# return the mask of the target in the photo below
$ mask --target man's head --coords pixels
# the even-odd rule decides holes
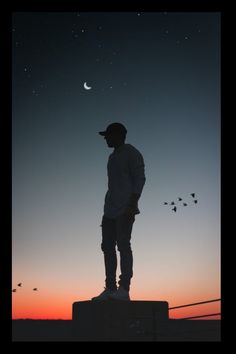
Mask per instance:
[[[116,147],[124,143],[126,136],[127,130],[123,124],[119,123],[113,123],[109,125],[108,125],[105,131],[102,131],[98,133],[102,136],[103,136],[106,141],[108,146],[111,147]]]

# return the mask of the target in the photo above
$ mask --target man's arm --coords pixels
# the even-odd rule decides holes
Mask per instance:
[[[130,174],[132,179],[133,185],[133,192],[131,195],[129,199],[128,206],[126,210],[126,214],[132,215],[135,214],[139,198],[140,198],[145,182],[146,181],[144,169],[145,169],[144,162],[142,155],[139,153],[137,153],[133,155],[132,154],[129,162]]]
[[[139,199],[141,195],[142,194],[136,193],[132,193],[134,194],[131,194],[128,204],[129,207],[136,207]]]
[[[137,151],[138,152],[134,153],[130,156],[129,163],[129,168],[132,181],[133,188],[133,193],[131,197],[131,203],[134,202],[132,201],[137,202],[140,197],[146,180],[145,173],[145,168],[143,156]]]

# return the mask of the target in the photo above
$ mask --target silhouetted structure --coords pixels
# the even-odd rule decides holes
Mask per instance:
[[[139,334],[140,329],[145,321],[145,318],[141,323],[135,321],[130,323],[132,332],[133,334],[128,339],[122,338],[117,335],[108,341],[153,341],[178,342],[215,341],[219,342],[221,339],[221,320],[169,320],[162,323],[162,327],[156,327],[154,331],[147,329],[143,332],[143,329]],[[80,334],[77,324],[78,321],[68,320],[12,320],[12,341],[33,342],[33,341],[42,342],[56,341],[61,342],[71,341],[74,342],[106,341],[105,337],[100,337],[91,332],[86,333],[82,330]]]
[[[164,301],[104,301],[96,302],[90,301],[74,302],[72,308],[72,316],[73,320],[12,320],[12,341],[72,341],[76,342],[83,341],[170,341],[220,341],[221,337],[221,320],[199,320],[169,319],[168,311],[186,307],[202,305],[206,303],[221,301],[221,299],[210,300],[186,304],[173,307],[168,307],[168,303]],[[200,317],[218,315],[216,314],[208,314]],[[195,316],[187,318],[197,318]]]
[[[89,340],[116,340],[120,341],[133,340],[143,341],[148,340],[152,340],[156,335],[156,330],[168,321],[168,303],[164,301],[102,301],[98,302],[90,301],[77,302],[73,303],[73,308],[72,317],[76,324],[77,332],[79,337]]]

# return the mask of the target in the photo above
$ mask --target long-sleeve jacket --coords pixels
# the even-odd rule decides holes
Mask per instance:
[[[105,197],[104,211],[104,215],[109,218],[114,219],[123,213],[129,204],[130,197],[133,193],[141,195],[146,179],[145,176],[145,168],[143,156],[135,147],[130,144],[123,144],[109,156],[107,167],[108,179],[108,190]],[[136,210],[136,214],[140,214],[140,211],[137,204]]]

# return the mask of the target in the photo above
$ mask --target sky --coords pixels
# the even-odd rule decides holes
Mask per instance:
[[[140,214],[136,218],[131,239],[134,261],[134,275],[132,279],[130,294],[132,300],[168,301],[169,307],[220,298],[220,242],[220,163],[221,106],[220,77],[220,13],[209,12],[14,12],[12,18],[12,288],[17,290],[12,295],[12,318],[72,319],[72,302],[89,300],[104,289],[104,265],[101,247],[101,222],[107,183],[107,160],[112,150],[98,133],[113,122],[122,122],[128,130],[126,142],[136,147],[144,156],[146,181],[139,203]],[[220,302],[174,310],[169,313],[172,318],[220,312]],[[84,89],[84,82],[92,89]],[[178,208],[174,212],[172,200]],[[16,285],[22,281],[22,288]]]

